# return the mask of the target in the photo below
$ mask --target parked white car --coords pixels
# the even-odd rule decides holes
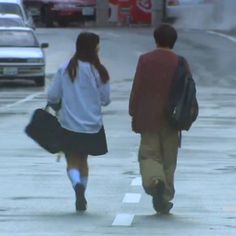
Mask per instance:
[[[191,16],[194,18],[194,15],[197,13],[199,15],[203,12],[210,12],[207,14],[211,14],[212,6],[212,1],[208,0],[170,0],[171,4],[168,5],[167,10],[167,17],[169,18],[173,18],[177,19],[181,18],[185,18],[185,16],[189,17]],[[199,19],[191,19],[193,20],[197,20]]]
[[[44,86],[45,82],[45,55],[43,49],[48,47],[48,44],[46,43],[39,44],[39,43],[33,30],[29,28],[21,27],[0,27],[0,79],[18,79],[31,80],[35,81],[37,86]]]
[[[171,4],[167,7],[167,11],[168,17],[174,17],[178,18],[185,14],[186,14],[190,11],[200,11],[204,9],[207,5],[208,1],[204,0],[173,0],[169,2],[171,2],[174,4]]]
[[[20,16],[23,20],[25,24],[25,26],[32,28],[35,28],[33,20],[31,16],[28,12],[24,7],[21,0],[0,0],[0,14],[12,14]]]
[[[25,27],[25,24],[23,20],[20,16],[13,14],[0,14],[0,27]]]

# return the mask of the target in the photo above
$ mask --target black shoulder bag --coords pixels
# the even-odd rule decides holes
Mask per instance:
[[[51,153],[57,153],[63,150],[63,138],[62,129],[60,124],[57,119],[58,118],[50,113],[49,114],[48,108],[49,110],[49,106],[48,103],[44,109],[37,109],[35,110],[29,123],[26,127],[25,130],[26,134],[37,143],[46,150]]]

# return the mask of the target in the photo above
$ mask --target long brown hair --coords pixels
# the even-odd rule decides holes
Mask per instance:
[[[101,64],[97,51],[97,49],[100,40],[98,35],[94,33],[87,32],[83,32],[78,35],[76,42],[76,51],[73,57],[71,58],[67,68],[70,78],[72,82],[74,81],[77,73],[78,60],[91,63],[98,71],[100,76],[103,83],[106,83],[109,79],[109,74],[107,70],[104,65]]]

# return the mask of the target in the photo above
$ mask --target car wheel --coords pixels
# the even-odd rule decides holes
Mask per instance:
[[[36,84],[37,87],[41,87],[45,86],[45,77],[40,77],[34,80]]]

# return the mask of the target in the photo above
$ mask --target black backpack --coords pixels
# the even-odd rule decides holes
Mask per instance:
[[[169,122],[171,126],[175,129],[180,131],[183,130],[189,130],[193,122],[197,119],[198,113],[198,104],[196,96],[196,88],[195,83],[191,75],[192,74],[187,73],[185,63],[185,59],[179,55],[179,60],[176,72],[172,82],[169,99]]]

